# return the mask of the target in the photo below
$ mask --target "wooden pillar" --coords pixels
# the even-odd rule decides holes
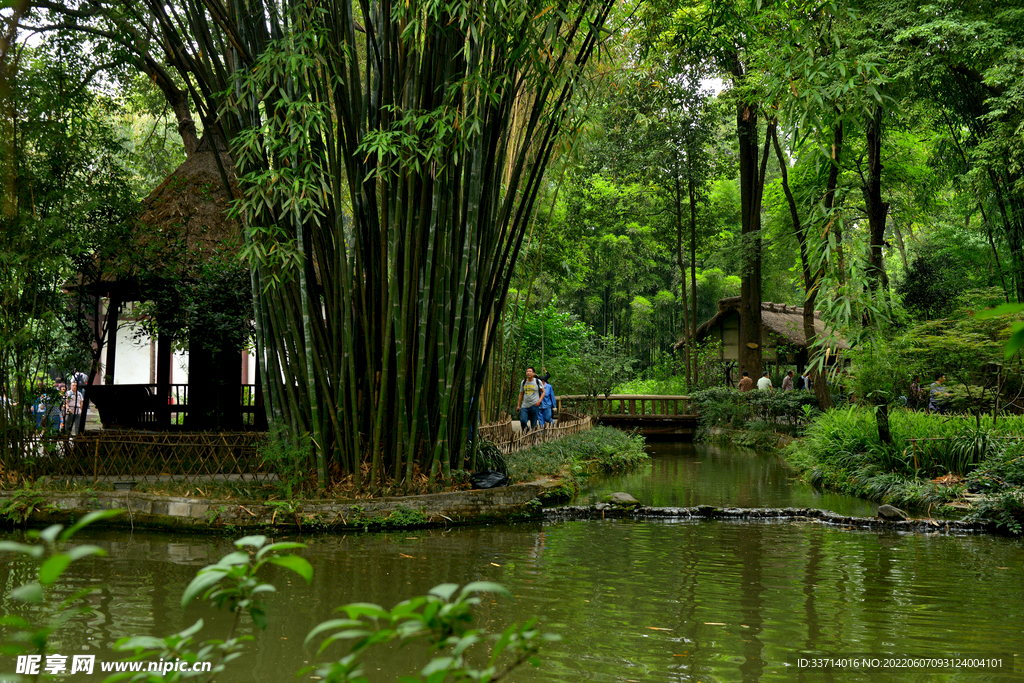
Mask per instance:
[[[106,315],[107,323],[107,338],[106,359],[104,371],[104,384],[113,384],[116,358],[116,347],[118,322],[121,305],[120,299],[116,296],[112,296],[109,301]],[[109,377],[109,381],[105,380]]]
[[[266,406],[264,399],[260,364],[256,362],[255,373],[255,384],[253,400],[253,405],[254,417],[253,421],[254,427],[257,431],[266,431],[268,428],[268,422]]]
[[[170,401],[171,397],[171,375],[173,350],[169,336],[160,336],[157,340],[157,424],[163,428],[169,427],[171,423]]]

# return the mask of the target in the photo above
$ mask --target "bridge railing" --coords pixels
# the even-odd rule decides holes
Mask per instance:
[[[559,408],[593,415],[597,417],[613,417],[618,416],[629,417],[664,418],[691,416],[696,414],[696,408],[690,396],[612,394],[607,396],[568,395],[558,398]]]

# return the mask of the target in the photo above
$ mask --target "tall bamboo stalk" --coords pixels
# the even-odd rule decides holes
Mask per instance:
[[[226,4],[219,0],[186,0],[173,6],[146,0],[143,6],[157,28],[170,65],[182,76],[206,128],[232,140],[248,233],[247,252],[258,270],[253,282],[260,317],[259,342],[277,418],[297,434],[312,433],[318,452],[318,479],[326,483],[328,465],[359,480],[361,467],[367,463],[374,486],[389,477],[410,479],[418,471],[445,476],[459,466],[500,327],[508,288],[550,157],[579,113],[574,107],[585,66],[598,45],[612,0],[578,0],[541,13],[528,0],[443,6],[418,0],[397,5],[385,0],[285,0],[280,7],[269,0]]]

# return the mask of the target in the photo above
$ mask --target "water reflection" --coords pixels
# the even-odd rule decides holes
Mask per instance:
[[[545,630],[561,633],[563,640],[544,651],[542,668],[523,670],[513,680],[551,682],[676,681],[1021,680],[1015,673],[855,672],[796,671],[791,665],[799,651],[835,656],[901,654],[936,657],[957,653],[1009,657],[1024,652],[1024,555],[1020,541],[995,537],[898,535],[886,532],[849,531],[807,522],[746,523],[738,521],[644,522],[607,520],[304,538],[315,573],[312,587],[276,566],[266,575],[280,590],[268,598],[269,628],[261,633],[245,622],[241,631],[257,639],[219,681],[267,683],[294,680],[294,672],[315,657],[301,645],[306,633],[342,603],[365,600],[389,606],[443,582],[496,581],[510,588],[515,600],[484,601],[479,622],[492,630],[538,615]],[[95,585],[94,614],[74,619],[62,632],[55,649],[63,654],[86,653],[112,660],[111,644],[123,635],[168,635],[204,618],[209,638],[224,635],[231,617],[196,605],[181,609],[180,594],[197,569],[232,550],[228,539],[170,534],[105,532],[82,537],[107,549],[110,557],[76,564],[58,589],[65,593]],[[632,488],[616,481],[603,484],[658,504],[679,505],[676,499],[722,505],[799,505],[805,493],[784,491],[791,478],[774,460],[699,446],[656,461]],[[420,652],[399,648],[368,660],[367,673],[372,681],[390,681],[417,668]],[[27,576],[24,564],[0,565],[0,581],[8,588]],[[71,681],[97,681],[95,675],[66,678]],[[863,503],[845,500],[848,514]]]
[[[818,491],[800,482],[777,454],[724,445],[683,443],[651,443],[646,447],[652,458],[650,465],[639,472],[606,478],[595,477],[582,495],[582,503],[596,503],[604,494],[616,491],[626,491],[646,505],[665,507],[688,507],[700,505],[752,507],[808,507],[825,509],[852,516],[875,516],[876,506],[872,503],[844,495]]]

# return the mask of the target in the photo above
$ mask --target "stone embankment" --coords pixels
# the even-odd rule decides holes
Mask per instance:
[[[533,519],[559,521],[625,518],[668,522],[709,520],[751,523],[775,523],[783,521],[802,521],[825,524],[847,529],[872,529],[914,533],[964,534],[971,533],[1000,533],[994,522],[969,522],[928,518],[896,519],[853,517],[814,508],[719,508],[707,505],[684,508],[642,506],[631,497],[615,494],[606,501],[589,506],[566,506],[542,509],[540,500],[562,483],[557,479],[545,480],[490,489],[350,501],[267,501],[253,502],[173,497],[135,492],[114,492],[32,493],[30,506],[21,516],[32,525],[59,523],[70,524],[93,510],[120,509],[125,514],[103,521],[101,525],[191,531],[233,532],[271,528],[304,531],[374,530],[475,524]],[[0,492],[0,510],[13,509],[19,501],[28,501],[21,492]]]
[[[483,490],[472,490],[412,496],[364,499],[345,501],[246,501],[175,497],[136,492],[31,492],[31,496],[16,491],[0,493],[0,509],[15,509],[19,504],[31,506],[19,515],[31,524],[71,523],[94,510],[119,509],[125,512],[102,523],[121,527],[170,529],[189,531],[230,531],[266,528],[310,530],[381,529],[457,525],[540,517],[539,497],[549,488],[558,486],[558,480],[541,481]]]
[[[697,520],[739,521],[747,522],[809,521],[837,526],[842,528],[892,530],[900,532],[927,533],[998,533],[996,525],[990,522],[969,522],[928,518],[899,520],[884,519],[879,517],[851,517],[829,511],[809,508],[719,508],[706,505],[684,508],[660,507],[631,507],[605,503],[601,503],[591,506],[566,506],[544,510],[545,519],[549,521],[624,518],[643,520],[684,521]]]

